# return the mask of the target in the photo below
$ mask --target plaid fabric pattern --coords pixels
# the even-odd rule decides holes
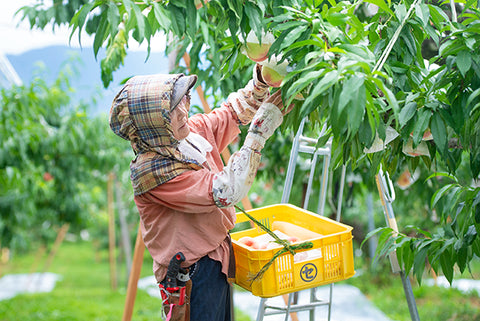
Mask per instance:
[[[132,186],[136,195],[140,195],[173,178],[188,170],[202,168],[195,161],[187,158],[177,150],[178,141],[173,137],[169,118],[171,96],[175,82],[184,74],[166,75],[137,76],[130,79],[114,99],[110,113],[110,128],[119,136],[130,141],[133,149],[137,155],[130,165]]]

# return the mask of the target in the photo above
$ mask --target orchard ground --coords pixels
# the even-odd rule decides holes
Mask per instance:
[[[26,293],[19,293],[15,296],[1,301],[0,308],[0,320],[94,320],[120,320],[123,312],[126,292],[126,270],[119,255],[117,274],[118,278],[118,288],[114,290],[110,285],[110,270],[107,249],[96,248],[93,242],[80,241],[74,242],[64,241],[47,272],[59,277],[50,292]],[[335,284],[333,290],[333,305],[332,320],[342,320],[341,316],[336,315],[340,309],[347,313],[349,308],[356,309],[355,320],[410,320],[409,314],[400,278],[392,274],[387,263],[379,265],[376,270],[371,270],[368,263],[359,256],[355,261],[357,276]],[[437,279],[437,286],[431,286],[427,275],[422,286],[413,281],[413,288],[421,320],[444,320],[465,321],[480,320],[480,298],[478,290],[471,288],[444,287],[442,279]],[[156,294],[152,297],[140,282],[135,304],[132,321],[160,320],[160,302]],[[38,262],[36,252],[23,255],[16,255],[1,266],[2,276],[40,272],[45,262],[45,258]],[[244,321],[255,320],[258,299],[236,287],[235,301],[236,313],[236,321]],[[468,278],[468,284],[475,284],[480,277],[480,263],[476,258],[470,273],[463,274],[455,281],[459,284]],[[141,273],[141,280],[151,284],[151,259],[145,250],[144,261]],[[362,319],[360,313],[369,310],[367,316],[376,313],[374,318]],[[327,288],[321,287],[319,291],[319,297],[324,298]],[[327,316],[320,308],[316,314],[318,318]]]

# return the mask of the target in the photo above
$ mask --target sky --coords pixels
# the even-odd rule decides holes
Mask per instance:
[[[29,23],[26,21],[20,23],[20,15],[14,16],[16,11],[23,6],[28,5],[35,4],[37,1],[29,0],[18,0],[16,1],[2,1],[0,8],[0,37],[2,40],[0,43],[0,52],[4,54],[20,54],[26,51],[45,47],[51,45],[68,45],[69,32],[67,28],[56,28],[55,32],[52,32],[52,28],[48,27],[43,30],[30,30]],[[86,47],[90,47],[92,42],[86,35],[83,40],[82,46]],[[72,37],[71,45],[75,47],[79,47],[78,38],[76,36],[74,41]]]
[[[25,83],[31,80],[32,70],[37,69],[38,60],[43,60],[53,77],[64,59],[62,55],[67,53],[64,49],[51,51],[41,50],[55,46],[64,46],[80,52],[87,65],[80,75],[81,79],[77,82],[79,95],[90,95],[98,90],[101,85],[99,61],[95,61],[92,45],[94,39],[83,32],[80,45],[77,33],[72,36],[71,42],[69,41],[71,30],[66,26],[52,28],[52,24],[42,30],[36,29],[31,31],[29,21],[21,21],[21,15],[14,15],[22,6],[38,4],[38,0],[24,0],[8,1],[2,0],[0,5],[0,70],[6,66],[1,62],[6,61],[7,69],[14,72],[8,72],[10,81],[20,85],[22,79]],[[166,65],[163,58],[158,64],[160,58],[165,56],[165,37],[156,34],[156,39],[151,40],[151,57],[145,62],[147,55],[146,44],[140,45],[132,40],[128,49],[129,54],[126,58],[125,65],[120,67],[114,74],[114,82],[107,89],[101,88],[102,94],[99,103],[99,110],[108,109],[112,99],[118,88],[118,82],[126,77],[131,76],[135,73],[148,73],[167,72]],[[31,60],[19,59],[27,53]],[[96,74],[92,76],[92,67]],[[12,66],[10,70],[7,65]],[[99,54],[99,59],[103,58]],[[48,4],[49,0],[45,0]]]
[[[0,52],[6,55],[11,54],[20,54],[26,51],[45,47],[51,45],[68,45],[75,48],[81,47],[76,33],[72,38],[72,40],[69,44],[70,31],[67,26],[57,27],[52,32],[52,26],[48,26],[43,30],[31,30],[28,21],[20,22],[21,15],[14,16],[16,11],[23,6],[37,3],[39,1],[33,0],[4,1],[0,5]],[[163,52],[165,48],[164,41],[152,41],[151,48],[152,52]],[[82,39],[81,48],[92,47],[93,39],[82,32]],[[129,45],[129,49],[133,51],[145,51],[146,44],[139,46],[137,43]]]

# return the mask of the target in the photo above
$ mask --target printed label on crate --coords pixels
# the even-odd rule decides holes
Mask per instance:
[[[314,264],[310,263],[306,263],[308,264],[303,265],[300,271],[300,275],[301,279],[305,282],[311,282],[316,279],[317,273],[317,268]]]

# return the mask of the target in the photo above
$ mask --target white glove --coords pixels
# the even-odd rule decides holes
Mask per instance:
[[[267,139],[269,138],[283,121],[283,115],[279,108],[275,105],[271,103],[264,103],[260,108],[257,113],[254,117],[249,129],[244,145],[256,151],[260,152],[263,148]]]

